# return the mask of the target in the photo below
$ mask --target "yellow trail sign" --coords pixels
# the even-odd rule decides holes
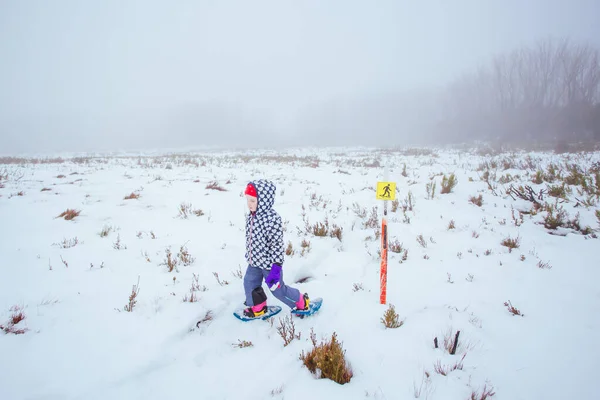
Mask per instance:
[[[376,198],[380,200],[395,200],[396,188],[396,182],[377,182],[376,194]]]

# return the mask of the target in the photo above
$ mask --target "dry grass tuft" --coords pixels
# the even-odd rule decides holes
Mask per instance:
[[[66,220],[72,220],[78,216],[79,216],[81,211],[80,210],[68,209],[67,209],[55,218],[63,218]]]
[[[311,373],[315,374],[318,379],[329,379],[337,383],[342,384],[349,383],[353,375],[350,364],[345,360],[345,349],[344,351],[342,345],[337,339],[337,335],[334,331],[330,341],[323,341],[318,346],[316,342],[316,337],[311,329],[311,340],[313,345],[313,349],[307,353],[302,351],[300,358]]]

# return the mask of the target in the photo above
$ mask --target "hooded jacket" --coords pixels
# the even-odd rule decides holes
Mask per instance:
[[[282,220],[278,213],[272,208],[274,203],[276,188],[275,184],[270,181],[261,179],[250,183],[256,189],[257,195],[257,208],[256,212],[250,212],[246,219],[246,251],[245,255],[248,265],[270,270],[273,263],[276,263],[282,266],[284,261],[284,249]]]

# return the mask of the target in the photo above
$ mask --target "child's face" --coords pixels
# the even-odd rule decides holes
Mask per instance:
[[[246,195],[248,207],[249,208],[251,212],[255,212],[257,208],[257,198],[249,195]]]

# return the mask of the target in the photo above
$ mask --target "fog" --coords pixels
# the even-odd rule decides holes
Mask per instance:
[[[597,0],[459,1],[356,1],[352,0],[186,1],[10,1],[0,1],[0,153],[79,151],[213,146],[368,145],[416,143],[441,137],[426,126],[441,113],[441,95],[454,80],[486,63],[495,55],[548,38],[566,38],[593,46],[600,46],[600,4]]]

